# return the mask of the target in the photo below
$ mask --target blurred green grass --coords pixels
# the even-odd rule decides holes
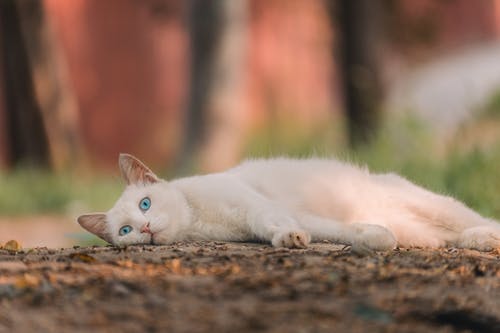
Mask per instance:
[[[300,157],[319,156],[333,156],[361,165],[366,165],[372,170],[378,172],[397,172],[418,184],[437,192],[454,196],[485,215],[500,218],[500,142],[487,148],[476,147],[464,151],[459,147],[455,147],[443,154],[435,151],[434,143],[421,129],[399,126],[396,134],[388,129],[372,144],[356,151],[347,150],[337,147],[324,146],[320,148],[315,145],[316,139],[301,139],[296,146],[291,142],[281,143],[272,150],[267,149],[260,153],[254,146],[248,156],[252,157],[267,157],[281,155]],[[89,211],[105,211],[112,206],[122,191],[124,186],[120,179],[112,177],[95,177],[79,179],[67,174],[56,174],[34,170],[23,169],[7,174],[0,174],[0,215],[42,214],[47,213],[67,214]]]
[[[363,166],[368,166],[373,172],[396,172],[417,184],[436,192],[457,198],[484,215],[500,219],[500,110],[500,94],[497,94],[477,112],[477,116],[467,122],[454,134],[439,137],[420,121],[412,116],[404,115],[392,115],[385,120],[379,134],[372,143],[356,150],[345,149],[346,145],[324,141],[332,135],[320,127],[306,134],[288,128],[283,136],[273,132],[273,137],[265,134],[270,131],[265,131],[249,141],[246,155],[253,158],[258,157],[287,156],[302,157],[334,157]],[[499,134],[492,138],[489,134],[485,139],[483,133],[492,131]],[[345,127],[340,121],[335,127],[338,133]],[[322,143],[319,147],[318,142]]]
[[[499,171],[500,161],[500,140],[486,146],[481,143],[461,144],[458,137],[451,139],[447,146],[441,144],[422,128],[409,127],[401,126],[399,135],[390,134],[382,136],[371,145],[355,152],[348,152],[352,159],[361,165],[366,165],[372,170],[378,172],[386,172],[393,171],[422,186],[436,192],[452,196],[462,201],[485,216],[500,218],[500,175]]]
[[[78,214],[85,211],[100,211],[109,209],[116,200],[123,189],[123,185],[118,178],[101,176],[93,177],[79,177],[66,173],[59,174],[33,169],[20,169],[10,173],[0,173],[0,215],[7,215],[11,216],[20,215],[49,214]]]
[[[453,196],[485,215],[500,219],[500,110],[500,93],[494,95],[477,114],[475,118],[464,124],[458,132],[445,140],[437,137],[417,119],[403,115],[390,115],[384,122],[379,136],[370,144],[354,151],[346,148],[344,124],[340,118],[305,131],[299,124],[281,121],[279,125],[262,130],[251,137],[246,148],[245,157],[291,156],[304,158],[312,156],[335,157],[368,167],[375,172],[396,172],[416,183],[437,192]],[[33,170],[23,169],[8,173],[0,173],[0,215],[29,215],[49,213],[76,215],[84,212],[109,210],[125,187],[117,173],[113,176],[97,175],[83,177],[68,173],[56,174]]]

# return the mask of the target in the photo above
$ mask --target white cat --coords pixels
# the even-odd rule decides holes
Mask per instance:
[[[181,240],[266,241],[277,247],[306,247],[311,242],[325,239],[352,246],[355,251],[390,250],[397,246],[443,247],[450,246],[488,251],[500,247],[500,224],[493,220],[484,218],[455,199],[430,192],[395,174],[370,174],[368,170],[330,159],[289,159],[283,158],[247,161],[239,166],[224,172],[180,179],[168,182],[160,179],[147,167],[132,155],[120,154],[119,166],[128,186],[113,208],[106,213],[82,215],[78,219],[79,224],[88,231],[115,245],[140,244],[166,244]]]

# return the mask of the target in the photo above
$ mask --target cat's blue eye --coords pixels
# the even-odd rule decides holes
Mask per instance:
[[[131,226],[127,225],[122,227],[121,227],[119,231],[119,235],[122,236],[123,236],[131,232],[133,228]]]
[[[142,199],[139,204],[139,208],[143,211],[147,211],[151,206],[151,200],[147,197],[146,197]]]

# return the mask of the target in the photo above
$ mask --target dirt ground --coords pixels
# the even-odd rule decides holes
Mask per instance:
[[[43,246],[55,248],[60,247],[67,247],[72,246],[82,239],[81,235],[88,235],[78,224],[75,217],[71,217],[63,215],[37,215],[35,216],[0,216],[0,244],[12,240],[18,241],[23,247],[30,248]]]
[[[339,246],[327,243],[316,244],[305,250],[276,249],[262,244],[207,242],[196,242],[168,246],[96,247],[79,247],[56,250],[42,248],[12,252],[0,249],[0,332],[255,332],[450,332],[461,331],[500,332],[500,252],[484,253],[468,250],[446,249],[441,250],[403,249],[361,257]]]

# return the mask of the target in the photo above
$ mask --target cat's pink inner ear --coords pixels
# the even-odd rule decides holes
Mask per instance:
[[[133,184],[152,184],[160,181],[160,179],[144,164],[139,160],[131,155],[122,153],[119,157],[119,166],[123,177],[128,185]]]
[[[80,225],[85,229],[93,234],[106,241],[112,244],[112,241],[106,226],[106,215],[103,213],[95,213],[93,214],[88,214],[79,216],[77,220]]]

